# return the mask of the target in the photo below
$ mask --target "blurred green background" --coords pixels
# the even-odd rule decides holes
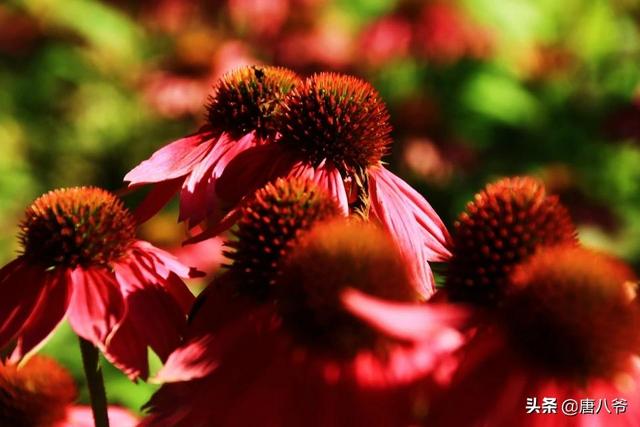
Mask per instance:
[[[456,1],[368,0],[232,0],[200,1],[172,0],[112,1],[68,0],[11,0],[0,3],[0,261],[6,264],[17,252],[16,226],[26,205],[41,193],[57,187],[92,184],[118,191],[125,173],[164,143],[196,129],[203,119],[203,104],[213,81],[229,68],[249,63],[286,65],[304,75],[321,70],[335,70],[361,76],[373,82],[388,103],[394,126],[395,147],[388,161],[391,167],[422,191],[449,225],[476,191],[492,180],[510,174],[538,175],[566,203],[578,224],[583,242],[612,252],[640,267],[640,6],[636,0],[464,0]],[[111,401],[138,410],[152,392],[153,385],[132,384],[114,369],[107,368],[107,385]],[[176,223],[173,205],[143,228],[144,237],[163,247],[178,247],[183,231]],[[79,354],[73,333],[65,326],[43,350],[63,362],[82,381]],[[139,196],[129,195],[125,201],[134,206]]]

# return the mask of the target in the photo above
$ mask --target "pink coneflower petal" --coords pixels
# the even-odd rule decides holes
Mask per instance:
[[[103,352],[106,358],[115,366],[131,379],[135,382],[138,378],[147,379],[149,372],[147,353],[147,336],[141,335],[138,329],[130,317],[125,317],[116,330],[111,335],[108,343]],[[148,318],[145,322],[151,322]]]
[[[180,195],[180,208],[179,221],[188,220],[192,227],[214,213],[214,209],[219,206],[215,191],[216,181],[231,159],[256,144],[256,138],[253,132],[235,141],[229,134],[223,133],[207,155],[198,162],[184,182]]]
[[[296,161],[294,155],[286,151],[278,144],[267,144],[250,148],[237,156],[228,164],[218,181],[217,194],[226,202],[235,205],[243,198],[249,194],[253,194],[256,190],[275,178],[287,175]]]
[[[216,359],[211,358],[209,351],[213,346],[216,339],[212,334],[207,334],[191,340],[185,345],[175,350],[169,357],[163,367],[153,379],[153,381],[158,383],[187,381],[204,377],[212,372],[217,368],[218,364]]]
[[[461,326],[469,317],[468,311],[458,306],[439,304],[440,305],[411,304],[386,301],[366,294],[354,289],[347,289],[342,296],[342,300],[347,309],[379,330],[397,338],[412,341],[421,340],[437,332],[445,329],[453,331],[452,328]]]
[[[144,223],[152,217],[163,208],[181,187],[185,177],[179,177],[167,181],[156,183],[145,197],[142,202],[138,205],[133,213],[137,223]]]
[[[165,279],[169,277],[172,272],[184,278],[193,277],[199,277],[204,274],[193,268],[187,266],[182,263],[173,255],[161,249],[160,249],[145,241],[137,240],[132,247],[132,251],[133,259],[144,264],[148,267],[148,270],[158,274]]]
[[[17,335],[29,317],[37,303],[43,290],[42,285],[44,270],[27,265],[24,258],[20,257],[0,269],[0,290],[2,294],[0,301],[0,318],[2,322],[0,326],[0,349],[8,343]]]
[[[167,290],[157,283],[149,282],[145,279],[138,266],[134,264],[127,266],[120,265],[116,267],[116,277],[123,291],[127,307],[126,319],[141,337],[146,337],[145,341],[162,360],[166,360],[168,356],[180,343],[180,339],[184,331],[186,314],[180,308]],[[148,319],[153,319],[152,323]]]
[[[413,271],[415,284],[419,292],[426,297],[430,296],[435,290],[435,282],[427,261],[440,261],[448,259],[450,253],[447,247],[449,238],[446,228],[435,212],[422,196],[414,190],[410,186],[383,167],[370,170],[369,175],[369,185],[371,201],[371,216],[379,222],[390,232]]]
[[[124,181],[131,183],[128,185],[133,186],[164,181],[185,176],[196,166],[207,153],[213,143],[211,132],[204,130],[194,134],[175,141],[155,152],[149,159],[142,162],[136,167],[124,176]]]
[[[63,320],[69,305],[71,290],[69,285],[65,279],[65,271],[46,272],[39,300],[21,331],[16,347],[12,353],[11,360],[16,362],[35,350],[39,345],[44,343],[49,336]]]
[[[246,298],[239,297],[233,281],[229,280],[227,276],[223,275],[208,287],[200,294],[192,312],[188,330],[188,334],[184,339],[188,341],[173,352],[154,379],[155,382],[168,382],[185,381],[197,378],[201,378],[211,373],[217,366],[220,355],[217,349],[222,345],[228,345],[225,337],[235,338],[228,332],[221,335],[216,332],[229,324],[237,325],[238,319],[248,317],[249,313],[255,308],[255,302]],[[229,329],[234,334],[238,333],[236,329]],[[240,327],[244,327],[246,322],[240,322]]]
[[[316,168],[305,162],[299,162],[294,165],[289,175],[291,177],[305,178],[314,182],[321,188],[327,191],[327,193],[336,199],[340,208],[345,216],[349,214],[349,207],[348,198],[344,182],[338,169],[324,161]]]
[[[235,319],[229,320],[227,325],[216,333],[206,333],[190,341],[171,355],[164,366],[156,377],[157,382],[170,381],[184,381],[196,378],[201,378],[210,374],[216,369],[219,360],[227,359],[229,350],[251,344],[242,342],[248,328],[253,327],[252,319],[270,318],[271,313],[267,308],[252,314],[248,316],[235,313]]]
[[[86,270],[80,267],[71,271],[69,275],[73,288],[68,314],[69,322],[76,333],[83,338],[92,342],[96,345],[105,344],[111,332],[122,319],[125,313],[125,304],[121,293],[113,275],[104,269],[92,268]]]
[[[401,179],[383,167],[379,167],[370,171],[372,200],[376,193],[376,199],[381,200],[393,194],[400,199],[403,203],[398,206],[399,213],[408,220],[415,218],[419,226],[420,235],[427,249],[427,261],[446,261],[451,257],[450,246],[450,236],[444,224],[430,204],[414,189]],[[377,201],[373,200],[371,205],[375,205]]]
[[[203,231],[194,235],[183,242],[182,245],[189,245],[196,244],[220,235],[220,234],[229,229],[237,222],[240,214],[240,209],[237,208],[230,211],[220,220],[214,226],[210,227]]]
[[[67,408],[67,415],[65,420],[54,426],[56,427],[94,427],[94,420],[91,407],[75,405]],[[138,423],[137,418],[127,410],[123,408],[112,406],[108,406],[108,416],[111,426],[118,427],[135,427]]]

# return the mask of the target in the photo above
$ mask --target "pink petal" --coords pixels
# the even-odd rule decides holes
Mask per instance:
[[[7,345],[23,328],[25,323],[33,311],[44,290],[44,284],[46,277],[45,269],[30,266],[22,256],[4,266],[0,271],[0,322],[0,349]]]
[[[25,324],[18,338],[16,347],[11,356],[11,360],[16,363],[24,357],[37,350],[40,345],[45,343],[48,336],[54,332],[56,328],[62,321],[68,308],[71,292],[70,284],[66,279],[66,275],[64,271],[54,271],[45,273],[43,287],[38,301],[31,315]]]
[[[415,221],[419,226],[420,235],[427,247],[428,261],[447,261],[450,257],[450,237],[445,226],[435,211],[421,195],[404,181],[383,167],[373,169],[369,172],[370,180],[370,191],[372,195],[372,205],[378,206],[386,200],[390,203],[396,204],[395,208],[406,221]]]
[[[164,181],[169,180],[187,175],[198,163],[215,144],[215,140],[210,132],[205,130],[178,140],[171,143],[155,152],[149,159],[142,162],[124,177],[124,181],[130,183],[130,185],[139,185]]]
[[[422,197],[406,183],[382,167],[371,169],[369,175],[369,183],[371,202],[371,217],[379,221],[390,233],[396,242],[403,256],[411,267],[414,281],[418,291],[425,297],[429,297],[435,290],[435,283],[427,261],[438,261],[446,259],[451,255],[447,248],[448,242],[448,233],[435,212]],[[429,217],[430,225],[425,227],[425,217]]]
[[[180,188],[185,178],[176,178],[166,181],[162,181],[154,185],[151,190],[133,213],[135,218],[138,223],[143,223],[148,220],[164,207]]]
[[[423,297],[428,298],[435,290],[435,282],[427,262],[426,249],[420,236],[420,230],[418,224],[411,217],[407,217],[407,213],[403,208],[403,201],[394,192],[383,197],[371,190],[371,204],[370,217],[381,223],[383,227],[387,229],[396,243],[412,274],[415,288]]]
[[[201,277],[203,273],[191,267],[188,267],[178,260],[178,258],[168,252],[154,246],[148,242],[142,240],[138,240],[133,244],[134,251],[134,255],[147,255],[153,258],[153,264],[149,267],[163,277],[168,277],[170,273],[174,273],[179,276],[185,278]]]
[[[105,269],[94,268],[84,269],[79,267],[68,273],[73,289],[68,312],[68,319],[74,331],[80,336],[90,341],[95,345],[102,349],[108,338],[116,326],[122,319],[125,313],[125,304],[114,275]]]
[[[210,216],[220,215],[221,207],[215,189],[217,180],[229,162],[241,153],[255,145],[257,141],[253,133],[246,135],[238,140],[233,139],[229,134],[223,133],[211,151],[194,168],[185,181],[180,195],[180,213],[179,220],[188,220],[190,226],[194,226]]]
[[[467,310],[455,306],[440,304],[436,305],[399,303],[386,301],[363,293],[354,289],[348,289],[342,293],[342,301],[348,310],[377,329],[391,336],[411,341],[421,341],[426,339],[435,331],[460,327],[469,317]]]
[[[162,369],[158,373],[151,381],[158,383],[187,381],[204,377],[214,371],[218,365],[218,359],[212,356],[207,350],[213,346],[215,339],[210,333],[193,339],[179,348],[170,355]]]
[[[295,163],[294,155],[284,150],[277,142],[253,147],[243,152],[230,161],[218,181],[216,191],[220,198],[234,207],[247,195],[251,194],[271,180],[287,175]]]
[[[94,421],[91,407],[87,406],[74,405],[69,407],[67,410],[66,420],[58,424],[54,427],[94,427]],[[111,427],[135,427],[138,423],[137,418],[127,410],[123,408],[112,406],[108,406],[108,415]]]
[[[134,323],[127,314],[111,335],[105,348],[102,350],[106,358],[133,381],[141,378],[145,381],[149,374],[147,344],[144,337],[140,336]]]
[[[293,167],[289,176],[309,179],[325,190],[329,194],[336,199],[345,217],[349,214],[349,204],[346,189],[341,175],[337,168],[323,161],[321,165],[316,168],[305,162],[299,162]]]
[[[228,281],[228,275],[223,275],[200,294],[192,312],[189,327],[189,336],[186,342],[172,354],[154,381],[161,382],[184,381],[204,377],[216,369],[218,363],[228,350],[237,345],[245,345],[237,341],[243,341],[247,330],[251,331],[254,324],[252,319],[269,317],[269,308],[259,308],[254,301],[237,296],[234,281]]]
[[[230,211],[219,221],[213,226],[207,228],[206,230],[194,235],[182,243],[184,245],[189,245],[196,244],[215,237],[232,227],[238,219],[241,212],[239,208],[235,208]]]
[[[168,291],[160,284],[146,282],[139,269],[138,265],[132,264],[127,266],[119,264],[116,268],[116,277],[123,287],[127,287],[130,291],[125,294],[125,300],[127,307],[126,321],[131,323],[142,340],[151,347],[162,360],[166,360],[169,355],[179,344],[186,326],[186,314]],[[153,318],[153,322],[148,321]]]

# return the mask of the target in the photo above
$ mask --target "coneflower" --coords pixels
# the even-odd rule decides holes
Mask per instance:
[[[299,78],[291,71],[284,68],[263,66],[248,66],[231,71],[222,76],[214,86],[207,108],[207,123],[196,133],[173,142],[159,150],[128,173],[124,179],[132,189],[146,184],[154,184],[153,189],[135,213],[139,222],[149,218],[162,208],[175,193],[180,191],[180,220],[194,226],[210,217],[220,219],[224,214],[224,207],[220,205],[215,195],[216,182],[228,163],[236,156],[249,148],[262,145],[272,140],[275,135],[275,122],[281,112],[282,97],[299,83]]]

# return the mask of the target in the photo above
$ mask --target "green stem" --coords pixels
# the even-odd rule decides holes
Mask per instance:
[[[95,427],[109,427],[107,401],[101,367],[99,361],[99,351],[91,342],[79,337],[82,359],[90,397]]]

